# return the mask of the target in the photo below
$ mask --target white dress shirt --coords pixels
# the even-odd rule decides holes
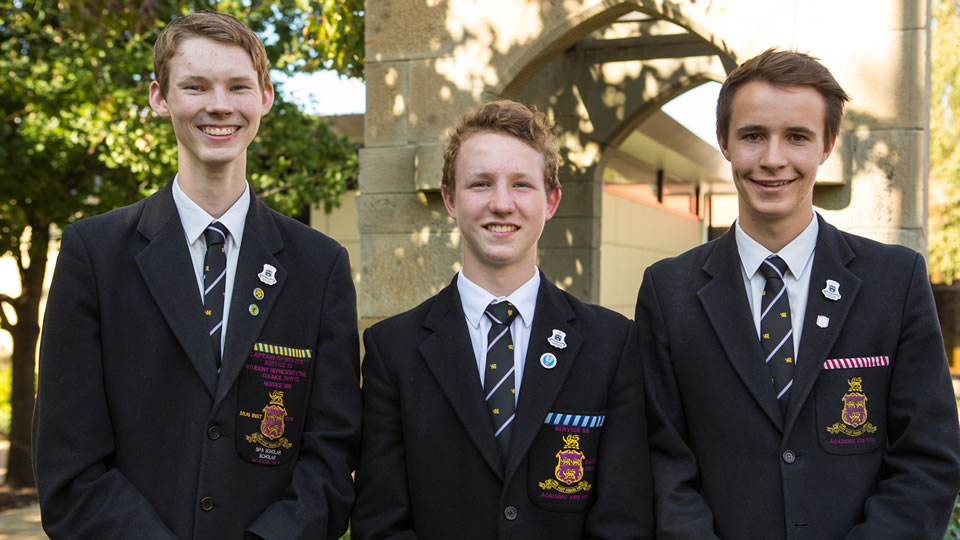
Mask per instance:
[[[493,295],[465,277],[461,271],[458,275],[457,285],[475,356],[481,387],[484,383],[485,373],[485,352],[487,348],[487,336],[492,325],[491,320],[485,314],[486,307],[493,301],[510,301],[518,311],[518,315],[511,324],[510,329],[514,346],[515,386],[515,403],[519,396],[525,361],[540,283],[539,270],[526,282],[507,296],[499,297]]]
[[[174,201],[185,233],[185,237],[192,261],[201,301],[203,300],[203,266],[206,250],[206,243],[203,232],[214,220],[224,225],[228,232],[225,244],[226,266],[224,308],[221,336],[221,355],[227,334],[228,318],[239,253],[246,217],[250,203],[249,186],[245,184],[245,188],[239,199],[218,220],[212,217],[198,205],[180,188],[177,177],[172,188]]]
[[[815,212],[810,223],[800,234],[776,254],[786,262],[788,269],[784,276],[784,282],[790,306],[794,348],[796,361],[802,360],[798,354],[809,289],[810,279],[819,227]],[[737,221],[735,225],[735,235],[741,263],[741,269],[748,300],[752,312],[758,339],[760,333],[761,298],[766,279],[759,270],[760,266],[767,257],[774,254],[747,235]]]

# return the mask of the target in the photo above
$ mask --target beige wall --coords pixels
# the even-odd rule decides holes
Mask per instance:
[[[674,256],[701,243],[703,232],[702,222],[694,216],[673,211],[655,203],[634,200],[604,190],[602,197],[602,226],[600,256],[600,304],[621,313],[629,318],[633,318],[637,292],[641,283],[644,270],[651,264],[666,257]]]
[[[341,199],[341,206],[335,209],[329,214],[325,213],[322,207],[312,208],[310,214],[310,225],[314,228],[337,241],[347,249],[351,264],[351,271],[355,284],[359,284],[360,276],[359,266],[361,237],[358,225],[357,200],[359,194],[355,189],[344,193]]]

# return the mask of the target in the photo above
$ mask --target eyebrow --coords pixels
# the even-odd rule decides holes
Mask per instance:
[[[187,74],[176,80],[176,83],[181,83],[179,84],[194,82],[209,83],[211,79],[206,76],[199,74]],[[246,75],[241,75],[228,78],[227,81],[229,84],[240,83],[252,83],[256,80]]]
[[[747,125],[736,128],[735,133],[739,134],[753,132],[759,132],[766,133],[770,130],[766,126],[757,124]],[[804,126],[790,126],[783,130],[792,133],[802,133],[813,137],[816,134],[814,130]]]

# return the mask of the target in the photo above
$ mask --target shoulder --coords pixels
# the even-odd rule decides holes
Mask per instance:
[[[833,255],[842,260],[850,259],[848,267],[854,272],[862,276],[867,275],[898,281],[917,272],[917,268],[925,269],[923,258],[917,251],[903,245],[883,243],[872,239],[839,230],[827,224],[821,234],[823,243],[833,251]]]
[[[306,248],[312,251],[338,251],[343,248],[337,241],[315,229],[297,220],[273,210],[260,201],[255,201],[254,204],[262,205],[267,217],[274,223],[285,244],[292,244],[298,249]]]
[[[456,285],[451,285],[444,289],[436,295],[430,297],[415,307],[404,312],[386,318],[371,326],[368,330],[372,335],[401,336],[408,334],[415,329],[421,328],[442,295],[449,295],[454,292],[448,289]],[[459,302],[454,302],[448,299],[449,311],[453,311],[455,307],[459,306]],[[446,316],[452,316],[456,314],[447,313]],[[462,310],[458,316],[463,317]]]
[[[158,193],[135,203],[92,216],[86,217],[64,227],[61,240],[66,243],[75,241],[78,237],[87,249],[106,248],[118,248],[125,243],[130,242],[129,238],[136,235],[139,223],[149,200],[153,197],[160,197]]]
[[[695,292],[697,284],[702,284],[707,277],[705,270],[708,265],[708,261],[716,267],[713,271],[729,271],[737,259],[736,246],[732,238],[722,237],[690,249],[676,256],[664,258],[650,265],[644,273],[640,291],[655,286],[661,291],[678,291]]]
[[[607,335],[625,333],[629,330],[631,323],[629,319],[623,315],[606,307],[588,303],[582,301],[572,294],[563,290],[551,283],[545,281],[543,285],[545,294],[555,295],[558,300],[567,304],[575,316],[578,324],[587,328],[591,332],[603,332]],[[539,304],[537,310],[541,310]]]

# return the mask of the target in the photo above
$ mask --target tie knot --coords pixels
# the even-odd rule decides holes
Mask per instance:
[[[226,226],[214,220],[204,231],[204,235],[207,247],[208,246],[220,244],[224,244],[227,232]]]
[[[506,301],[498,303],[492,303],[487,306],[485,313],[495,324],[501,324],[507,326],[509,326],[518,314],[518,312],[511,302]]]
[[[760,266],[760,271],[766,279],[777,278],[783,280],[783,276],[785,275],[787,268],[786,262],[777,255],[772,255],[763,261],[763,262]]]

